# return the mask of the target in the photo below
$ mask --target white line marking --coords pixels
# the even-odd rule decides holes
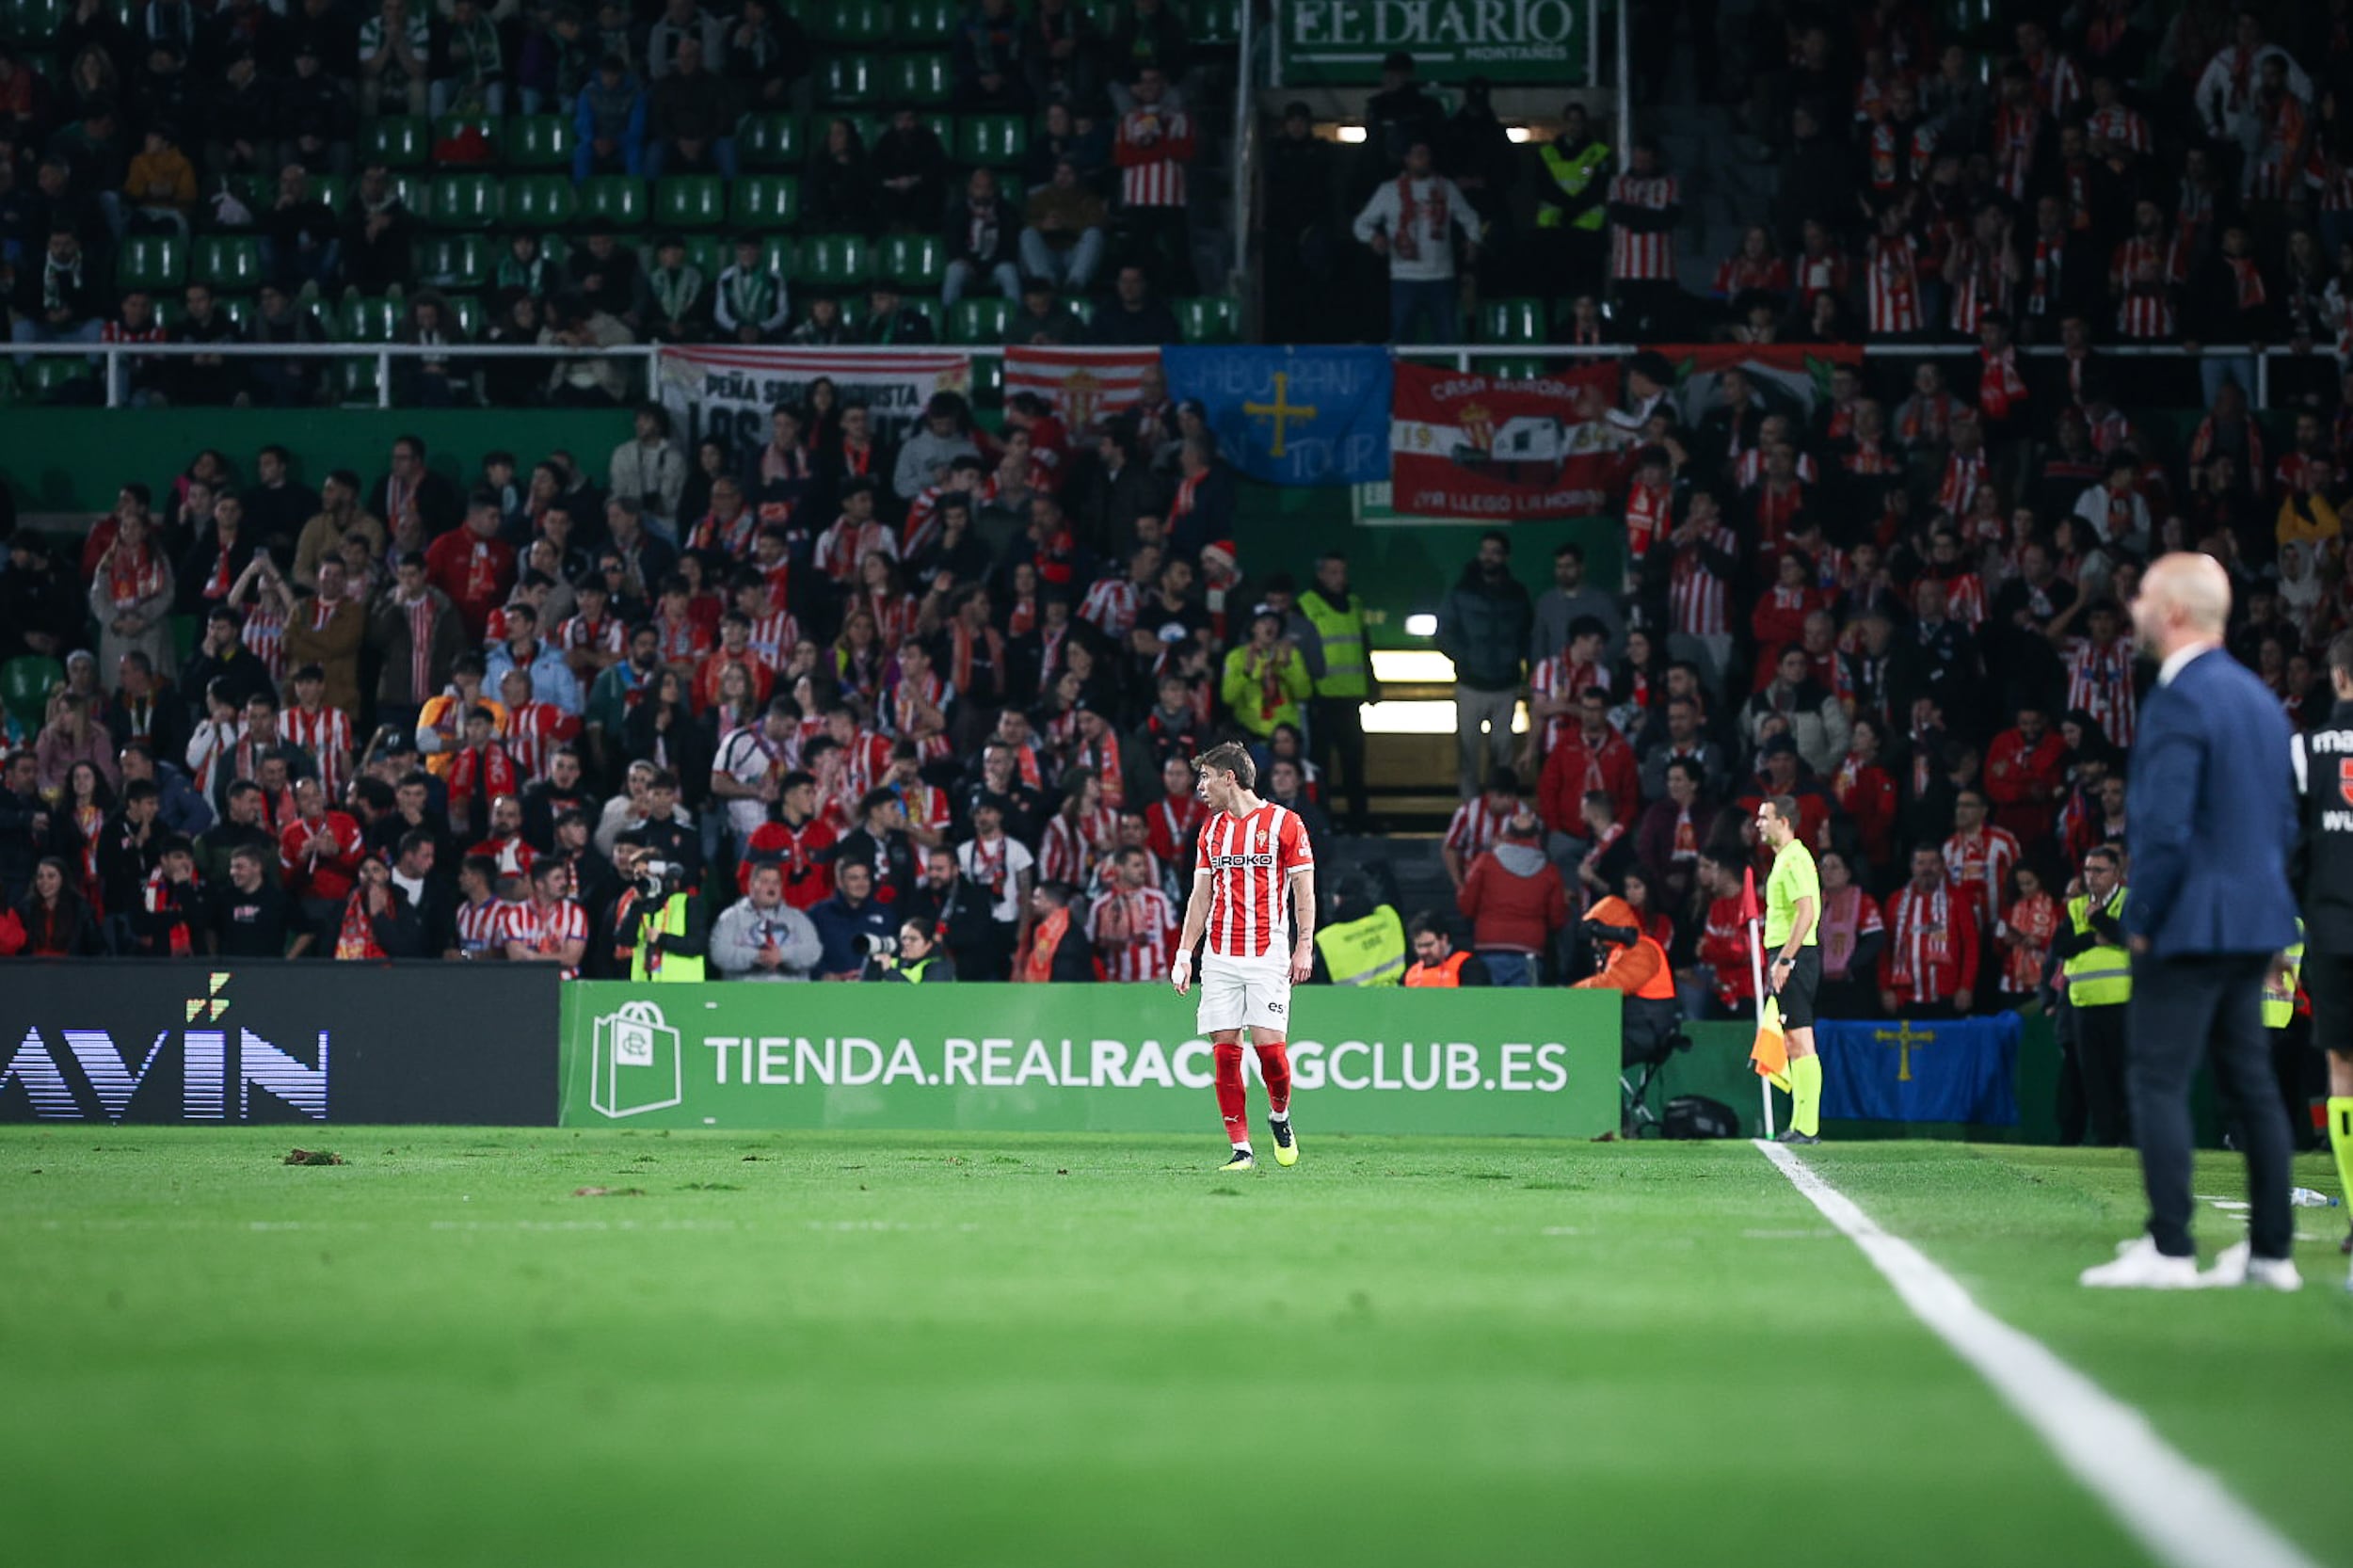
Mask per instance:
[[[2234,1496],[2217,1477],[2189,1461],[2167,1443],[2140,1412],[2116,1399],[2035,1339],[1987,1312],[1957,1281],[1908,1242],[1888,1233],[1786,1148],[1759,1141],[1756,1145],[1833,1224],[1853,1240],[1906,1304],[2040,1435],[2073,1475],[2157,1560],[2173,1568],[2317,1568],[2311,1559]]]

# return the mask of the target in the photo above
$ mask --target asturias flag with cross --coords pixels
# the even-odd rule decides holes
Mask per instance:
[[[1231,346],[1165,348],[1161,358],[1171,398],[1198,401],[1223,457],[1241,472],[1263,481],[1288,485],[1343,485],[1389,478],[1392,370],[1388,350],[1371,347]]]
[[[2023,1026],[2017,1014],[2005,1012],[1983,1017],[1955,1020],[1823,1021],[1817,1024],[1817,1045],[1825,1064],[1821,1113],[1827,1118],[2014,1126],[2020,1121],[2014,1082]]]

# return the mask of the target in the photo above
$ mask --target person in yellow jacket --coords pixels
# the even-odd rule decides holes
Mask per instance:
[[[1298,609],[1315,628],[1321,646],[1323,672],[1314,680],[1309,736],[1315,763],[1329,784],[1335,776],[1330,764],[1336,751],[1348,795],[1348,830],[1358,834],[1367,830],[1366,741],[1362,725],[1361,705],[1379,700],[1377,684],[1371,674],[1364,601],[1350,589],[1348,561],[1335,551],[1319,558],[1315,584],[1299,597]]]
[[[1561,132],[1540,150],[1536,225],[1548,293],[1558,299],[1600,291],[1608,250],[1606,199],[1615,165],[1610,147],[1590,135],[1589,118],[1583,104],[1572,103],[1562,110]]]
[[[2055,936],[2054,951],[2060,959],[2069,1014],[2083,1086],[2089,1142],[2093,1146],[2127,1146],[2131,1141],[2129,1104],[2126,1094],[2127,1007],[2132,992],[2131,965],[2121,921],[2128,895],[2119,852],[2103,844],[2087,852],[2082,872],[2083,891],[2068,902],[2065,923]]]
[[[1259,740],[1269,739],[1278,726],[1288,724],[1305,729],[1301,709],[1314,691],[1311,675],[1297,647],[1284,635],[1284,617],[1272,612],[1261,612],[1253,619],[1249,642],[1227,652],[1221,685],[1221,696],[1240,725]]]

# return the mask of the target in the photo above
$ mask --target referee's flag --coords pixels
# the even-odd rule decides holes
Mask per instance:
[[[1788,1092],[1791,1086],[1787,1072],[1786,1038],[1781,1025],[1777,999],[1768,998],[1765,1003],[1750,1058],[1753,1070],[1780,1089]]]

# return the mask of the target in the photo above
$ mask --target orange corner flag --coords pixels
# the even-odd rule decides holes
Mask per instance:
[[[1750,1057],[1753,1071],[1785,1092],[1792,1088],[1787,1072],[1786,1038],[1781,1026],[1777,999],[1768,998]]]

